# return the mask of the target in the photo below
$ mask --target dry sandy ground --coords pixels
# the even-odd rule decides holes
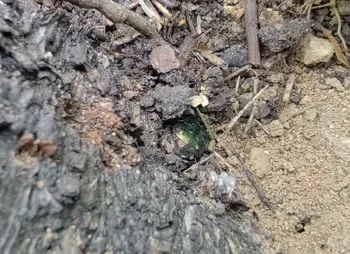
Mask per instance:
[[[258,219],[259,226],[271,241],[271,246],[276,253],[350,253],[350,101],[350,77],[336,79],[336,69],[331,71],[311,72],[298,76],[295,84],[301,91],[302,98],[299,105],[291,104],[285,107],[279,114],[279,119],[283,124],[283,134],[278,137],[271,137],[259,127],[255,127],[256,136],[247,139],[243,138],[237,138],[240,127],[236,129],[235,137],[231,137],[232,149],[240,149],[247,159],[248,165],[276,210],[275,214],[266,208],[258,199],[255,191],[242,172],[233,172],[240,179],[240,189],[243,198],[253,209]],[[283,86],[276,88],[283,92]],[[338,68],[344,74],[344,69]]]

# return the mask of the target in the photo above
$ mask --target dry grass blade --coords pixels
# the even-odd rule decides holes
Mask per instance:
[[[218,146],[220,147],[225,139],[228,133],[233,127],[241,117],[246,110],[254,103],[256,99],[258,99],[261,95],[269,86],[267,85],[262,89],[253,97],[251,101],[249,101],[237,115],[237,116],[232,119],[228,125],[226,125],[226,129],[224,132],[224,133],[220,139],[219,143],[218,141]]]
[[[159,22],[157,23],[162,24],[164,23],[161,17],[156,10],[152,4],[149,0],[139,0],[139,3],[142,9],[146,14],[146,15],[154,21]]]
[[[166,16],[169,18],[172,18],[172,14],[167,10],[165,6],[164,6],[159,2],[156,0],[152,0],[153,3],[159,10],[161,12]]]
[[[333,36],[330,31],[324,28],[322,28],[322,30],[325,35],[329,40],[332,44],[336,54],[337,59],[347,67],[350,68],[348,60],[344,53],[343,53],[339,44],[335,38]]]
[[[250,69],[252,67],[249,65],[245,65],[247,66],[244,66],[234,72],[221,80],[220,83],[223,83],[237,76],[246,71]]]
[[[290,102],[290,99],[294,85],[295,80],[296,78],[295,74],[292,73],[287,81],[285,88],[284,94],[282,100],[283,103],[286,104]]]
[[[258,92],[253,98],[250,102],[248,102],[238,114],[235,118],[233,118],[227,126],[226,130],[225,131],[226,134],[230,131],[235,124],[243,114],[254,102],[269,86],[266,86]]]
[[[220,66],[224,64],[224,61],[219,57],[213,54],[211,50],[199,49],[198,52],[205,58],[210,62],[215,65]]]

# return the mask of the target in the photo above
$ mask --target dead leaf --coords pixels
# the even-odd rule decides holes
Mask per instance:
[[[154,48],[151,53],[149,57],[150,58],[150,62],[154,69],[155,69],[159,72],[164,73],[166,73],[181,66],[180,62],[177,58],[173,49],[170,45],[162,45]]]
[[[213,52],[209,50],[205,50],[203,51],[199,51],[201,55],[213,64],[216,64],[214,65],[220,66],[224,64],[224,61],[220,58],[212,53]]]
[[[224,62],[221,58],[217,56],[212,53],[212,49],[211,51],[206,45],[202,44],[198,47],[197,51],[205,58],[213,64],[219,66],[224,64]]]
[[[330,31],[324,28],[322,28],[322,30],[325,35],[329,40],[332,44],[336,54],[337,59],[347,67],[350,68],[348,60],[344,53],[343,53],[339,44],[335,38],[333,36]]]

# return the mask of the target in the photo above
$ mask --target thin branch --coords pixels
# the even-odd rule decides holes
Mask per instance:
[[[227,134],[233,127],[243,114],[253,103],[256,99],[260,97],[260,96],[269,86],[267,85],[262,89],[253,97],[251,101],[246,104],[243,108],[237,115],[237,116],[233,118],[227,126],[222,138],[220,140],[219,144],[221,144],[221,143]]]
[[[290,99],[294,84],[296,78],[295,74],[292,73],[286,83],[284,94],[282,100],[283,103],[285,104],[289,103]]]
[[[240,79],[241,75],[240,77],[239,75],[236,81],[235,92],[237,94],[239,89]]]
[[[95,9],[99,11],[109,19],[116,23],[123,23],[132,27],[139,32],[144,35],[150,38],[156,39],[160,42],[163,42],[163,40],[158,33],[155,25],[145,18],[115,2],[112,0],[64,0],[74,5],[84,8],[91,9]]]
[[[245,135],[247,135],[251,127],[257,109],[257,105],[256,100],[253,104],[253,107],[246,126],[244,132]],[[258,94],[257,93],[259,82],[258,76],[253,78],[254,86],[254,95]]]
[[[257,15],[258,9],[256,0],[245,0],[246,5],[245,6],[245,15],[246,35],[248,47],[248,58],[250,63],[254,65],[260,65],[261,63],[259,44],[258,35],[258,27],[257,25],[258,19]]]
[[[251,183],[254,189],[256,190],[258,197],[262,203],[268,207],[275,214],[275,210],[269,200],[266,196],[263,190],[259,185],[254,178],[252,173],[251,172],[247,167],[245,164],[244,160],[241,156],[237,155],[235,155],[238,159],[239,160],[246,175],[248,179]],[[214,149],[210,151],[214,154],[218,161],[225,165],[228,169],[228,170],[235,171],[235,168],[222,156],[217,152]]]
[[[215,138],[210,128],[210,127],[206,121],[203,115],[198,108],[197,106],[196,109],[196,110],[203,123],[206,128],[207,131],[210,138],[210,140],[215,140]]]
[[[274,214],[275,212],[275,210],[270,202],[266,196],[263,190],[258,184],[254,178],[252,173],[251,172],[247,167],[245,163],[243,158],[239,156],[237,156],[237,157],[241,164],[243,169],[245,172],[249,181],[250,181],[257,193],[258,197],[264,205],[266,205]]]
[[[251,68],[251,66],[249,65],[245,65],[247,66],[244,66],[234,72],[221,80],[220,83],[223,83],[239,75],[247,70]]]

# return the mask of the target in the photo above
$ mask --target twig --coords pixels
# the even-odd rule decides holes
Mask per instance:
[[[193,36],[193,34],[185,38],[184,42],[180,45],[180,52],[181,66],[185,66],[186,65],[189,58],[194,49],[196,48],[199,41],[213,29],[211,28],[207,29],[209,30],[204,31],[201,35],[195,34]]]
[[[345,51],[347,51],[348,50],[345,39],[344,38],[341,31],[342,29],[342,20],[340,16],[339,12],[337,8],[337,0],[331,0],[330,2],[332,11],[334,12],[337,19],[338,24],[337,33],[337,34],[341,41]]]
[[[252,173],[250,171],[247,167],[242,157],[238,155],[237,157],[241,164],[243,169],[245,172],[249,181],[250,181],[255,190],[256,190],[258,197],[264,205],[266,205],[274,214],[275,212],[275,210],[262,189],[255,180]]]
[[[266,196],[263,190],[256,181],[253,176],[253,175],[247,167],[244,162],[244,160],[241,156],[237,155],[234,155],[237,157],[241,164],[244,171],[245,172],[248,179],[251,183],[254,189],[256,190],[258,197],[264,205],[265,205],[275,214],[275,210],[269,200]],[[229,170],[234,171],[235,169],[231,164],[224,159],[219,153],[214,150],[210,150],[215,156],[218,160],[220,162],[226,166]]]
[[[249,117],[247,124],[244,131],[244,134],[247,135],[250,128],[252,124],[255,114],[257,108],[257,104],[255,100],[253,103],[253,105],[250,116]],[[258,94],[257,93],[258,86],[259,82],[259,80],[256,76],[253,80],[254,84],[253,83],[254,87],[254,95]]]
[[[115,2],[112,0],[64,0],[74,5],[84,8],[91,9],[95,9],[99,11],[109,19],[116,23],[123,23],[130,26],[134,28],[139,32],[147,37],[155,39],[161,43],[163,43],[163,40],[157,31],[155,25],[145,18]]]
[[[196,34],[197,36],[197,32],[194,26],[192,19],[191,19],[189,11],[186,10],[185,13],[187,21],[188,24],[191,32],[191,35],[195,36]]]
[[[203,115],[198,108],[197,106],[196,109],[196,110],[204,125],[205,126],[209,136],[211,140],[215,140],[215,138],[211,130],[209,125],[207,123]]]
[[[221,80],[220,83],[223,83],[239,75],[247,70],[251,68],[251,66],[249,65],[245,65],[247,66],[244,66],[234,72]]]
[[[161,28],[161,24],[165,24],[164,23],[161,17],[155,8],[150,1],[151,0],[138,0],[139,2],[139,4],[144,12],[145,12],[148,17],[154,21],[159,23],[159,24]]]
[[[341,31],[342,29],[342,20],[337,7],[337,0],[330,0],[330,2],[329,3],[313,7],[312,6],[313,2],[314,4],[314,0],[309,3],[309,6],[310,10],[313,9],[323,8],[326,7],[330,7],[335,15],[337,20],[338,25],[337,30],[337,34],[341,41],[345,52],[348,51],[348,48],[345,40],[343,36]]]
[[[174,16],[170,19],[170,23],[166,37],[170,42],[171,43],[173,44],[172,36],[173,28],[176,23],[176,20],[180,14],[180,11],[179,11],[177,12],[176,12]]]
[[[235,89],[236,95],[238,92],[240,80],[240,77],[242,76],[238,76],[236,83]]]
[[[199,15],[198,14],[196,19],[197,23],[196,30],[197,34],[199,34],[199,36],[202,32],[201,26],[202,22],[201,16]]]
[[[246,5],[245,6],[245,15],[246,35],[248,47],[248,55],[249,63],[253,65],[260,65],[261,63],[259,44],[258,35],[258,28],[257,24],[258,20],[257,13],[257,4],[256,0],[245,0]]]
[[[229,170],[233,171],[235,170],[233,166],[231,166],[231,164],[226,161],[219,153],[214,150],[211,150],[211,151],[215,156],[220,163],[221,161],[221,164],[224,164],[227,168]]]
[[[198,165],[202,165],[211,159],[214,155],[214,154],[211,155],[204,159],[196,163],[187,169],[182,172],[185,173],[193,169],[194,168],[200,166]]]
[[[290,99],[294,84],[296,78],[295,74],[292,73],[289,77],[286,83],[284,94],[282,100],[283,103],[285,104],[289,103]]]
[[[246,104],[243,108],[237,115],[238,116],[234,117],[226,127],[226,129],[219,143],[220,145],[221,143],[227,134],[232,128],[243,114],[252,104],[269,86],[267,85],[262,89],[253,97],[251,101]]]
[[[166,16],[169,18],[173,17],[172,16],[172,15],[161,3],[156,0],[152,0],[152,2],[159,10],[161,12]]]
[[[265,133],[269,136],[271,136],[268,130],[256,119],[254,119],[254,120]]]
[[[258,6],[258,13],[259,17],[262,12],[265,4],[266,4],[266,0],[261,0]]]
[[[317,106],[315,105],[309,107],[299,111],[289,116],[289,117],[282,121],[282,124],[288,121],[296,116],[297,116],[304,113],[308,110],[313,108]]]

